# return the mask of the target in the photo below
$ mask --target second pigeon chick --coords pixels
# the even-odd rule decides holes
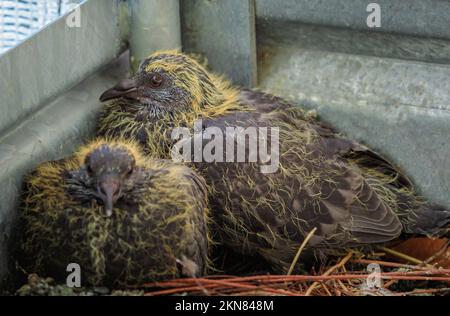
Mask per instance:
[[[83,284],[102,285],[118,285],[133,284],[182,276],[195,276],[204,273],[208,263],[207,196],[203,179],[190,169],[167,161],[144,159],[135,143],[120,141],[98,140],[82,148],[72,157],[54,162],[43,163],[27,180],[22,215],[25,229],[24,251],[27,271],[60,278],[67,276],[66,268],[69,263],[80,264]]]

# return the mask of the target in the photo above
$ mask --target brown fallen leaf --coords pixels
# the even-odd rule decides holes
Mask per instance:
[[[407,255],[434,265],[438,267],[446,268],[450,268],[450,254],[449,239],[447,238],[432,239],[425,237],[414,237],[416,238],[411,238],[391,247],[394,251],[400,252]]]

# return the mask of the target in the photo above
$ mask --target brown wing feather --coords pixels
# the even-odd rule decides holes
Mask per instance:
[[[388,200],[374,186],[376,182],[368,179],[358,164],[350,162],[350,158],[364,158],[365,168],[369,165],[378,167],[386,173],[398,173],[400,179],[398,185],[410,184],[409,180],[401,175],[397,170],[382,157],[359,144],[341,137],[326,126],[307,119],[302,111],[276,99],[274,104],[270,104],[271,99],[267,95],[245,92],[245,100],[251,99],[255,107],[255,111],[232,113],[216,118],[202,121],[205,128],[212,126],[221,128],[224,132],[226,126],[279,126],[286,131],[281,133],[281,165],[290,170],[305,169],[310,178],[317,178],[313,182],[303,178],[301,174],[286,174],[282,172],[263,175],[259,172],[257,164],[248,163],[244,164],[221,163],[195,164],[206,176],[216,191],[212,209],[224,211],[216,216],[226,242],[235,247],[242,246],[246,252],[258,252],[267,257],[275,257],[282,261],[289,261],[293,257],[286,255],[286,249],[294,250],[312,228],[317,227],[316,235],[309,244],[315,247],[344,247],[370,243],[381,243],[397,238],[403,229],[399,219]],[[315,136],[315,141],[309,144],[303,144],[299,133],[309,133]],[[303,156],[294,148],[304,148],[308,154]]]
[[[260,113],[264,112],[268,112],[272,111],[276,109],[281,109],[291,107],[285,100],[279,97],[269,94],[263,92],[246,89],[243,89],[239,95],[239,102],[244,105],[253,107]]]

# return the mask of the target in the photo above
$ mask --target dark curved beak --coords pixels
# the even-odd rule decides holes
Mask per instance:
[[[100,97],[100,101],[103,102],[113,99],[124,97],[132,99],[137,99],[138,97],[137,91],[137,87],[136,83],[134,79],[125,79],[123,80],[113,87],[105,91]]]
[[[105,208],[106,216],[109,217],[112,215],[112,211],[114,206],[114,203],[118,200],[120,196],[121,190],[120,180],[118,176],[114,175],[106,175],[99,180],[97,190],[98,188],[98,193],[104,204]]]

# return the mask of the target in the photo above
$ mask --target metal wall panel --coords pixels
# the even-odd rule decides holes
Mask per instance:
[[[257,19],[290,21],[320,25],[349,28],[360,30],[368,30],[393,33],[398,33],[417,36],[436,37],[450,39],[450,1],[444,0],[379,0],[375,1],[363,0],[284,0],[280,1],[266,0],[256,0],[256,7]],[[366,23],[367,18],[369,14],[366,10],[369,3],[376,3],[380,5],[381,13],[381,28],[369,28]]]
[[[256,52],[254,0],[229,0],[225,1],[213,0],[191,0],[181,2],[182,24],[182,42],[184,51],[202,54],[208,59],[209,65],[214,71],[225,74],[235,83],[249,87],[254,86],[256,82]]]
[[[21,44],[2,55],[0,59],[0,107],[0,134],[34,111],[64,90],[73,86],[100,67],[119,55],[122,49],[118,19],[118,10],[117,1],[105,0],[90,0],[80,5],[80,27],[69,27],[66,23],[66,18],[70,13],[52,23]]]
[[[129,43],[130,41],[131,62],[133,70],[136,70],[142,60],[156,50],[181,49],[180,12],[179,0],[134,0],[129,2],[129,7],[131,19]]]

